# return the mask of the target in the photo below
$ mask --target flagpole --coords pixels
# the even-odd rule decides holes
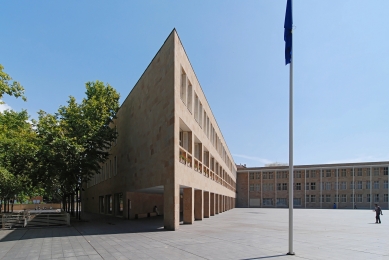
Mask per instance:
[[[290,68],[289,91],[289,148],[289,248],[288,255],[294,255],[293,246],[293,178],[293,139],[293,42],[293,37],[291,37],[291,50]],[[292,4],[292,0],[290,1],[291,9],[291,13],[293,9]],[[291,28],[291,33],[293,36],[293,31]],[[292,17],[292,12],[291,15]]]

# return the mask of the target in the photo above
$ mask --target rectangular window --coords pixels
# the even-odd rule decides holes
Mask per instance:
[[[184,104],[186,104],[186,93],[187,87],[187,83],[186,79],[187,80],[185,72],[182,72],[181,77],[180,95],[180,97]]]
[[[198,97],[196,93],[194,93],[194,117],[197,123],[198,121],[199,123],[199,117],[198,113],[199,109],[199,102]]]
[[[118,216],[123,216],[123,193],[119,193],[115,194],[115,214]]]
[[[335,176],[333,177],[339,177],[339,173],[337,169],[335,169]]]
[[[388,180],[384,180],[384,189],[388,189]]]
[[[99,196],[99,209],[100,213],[104,214],[105,213],[104,196]]]
[[[379,181],[374,181],[374,189],[379,189]]]
[[[254,179],[255,176],[253,172],[250,172],[250,179]]]
[[[273,179],[273,175],[274,176],[273,172],[270,172],[268,173],[269,179]]]
[[[202,119],[203,111],[203,107],[201,102],[199,100],[199,119],[198,124],[199,122],[200,127],[202,127],[203,117]]]
[[[287,205],[287,199],[285,198],[277,198],[277,206],[280,207],[286,207]]]
[[[366,176],[370,176],[370,168],[367,168],[366,170],[365,168]]]
[[[315,178],[316,176],[316,170],[311,170],[310,172],[311,178]]]
[[[346,177],[347,176],[346,171],[346,169],[341,169],[341,177]]]
[[[362,203],[363,201],[363,199],[362,194],[357,194],[357,203]]]
[[[310,201],[311,203],[315,203],[316,201],[316,196],[315,195],[311,195],[311,200]]]
[[[294,178],[301,178],[301,171],[294,171]]]
[[[276,173],[277,179],[281,179],[281,172],[278,172]]]
[[[325,199],[324,201],[324,195],[321,195],[320,198],[320,202],[323,203],[324,203]]]
[[[256,172],[256,179],[260,179],[260,172]]]
[[[188,83],[187,94],[187,106],[188,110],[192,113],[193,106],[192,101],[193,103],[192,98],[193,100],[192,94],[193,96],[192,86],[188,80],[187,85]]]
[[[282,190],[287,190],[287,183],[283,183],[282,186]]]
[[[254,184],[250,184],[249,188],[250,190],[250,192],[254,192]]]
[[[308,183],[306,183],[306,190],[309,190],[310,184]]]
[[[263,198],[263,206],[272,206],[273,204],[273,199],[271,198]]]
[[[305,200],[308,204],[310,201],[310,196],[308,195],[307,194]]]
[[[330,203],[331,201],[331,195],[330,194],[326,194],[326,203]]]
[[[387,177],[388,173],[388,167],[384,167],[383,170],[383,175],[386,175]]]
[[[362,181],[357,181],[357,187],[355,188],[359,189],[362,189],[363,188]]]
[[[305,178],[309,178],[309,170],[306,170],[305,174]]]
[[[301,206],[301,198],[294,198],[293,201],[293,205],[296,206]]]
[[[370,189],[371,183],[370,181],[366,181],[366,189]]]
[[[358,168],[357,171],[357,176],[362,176],[362,168]]]
[[[269,184],[269,191],[273,191],[274,189],[274,184]]]
[[[379,168],[373,168],[373,172],[374,176],[379,176]]]
[[[262,175],[263,180],[264,179],[268,179],[268,175],[267,172],[263,172]]]
[[[351,190],[355,189],[354,184],[354,182],[352,180],[350,183],[350,189],[353,189]]]
[[[332,170],[328,169],[326,171],[326,177],[331,177],[331,171]]]
[[[256,184],[255,187],[255,191],[260,192],[260,184]]]
[[[384,194],[384,202],[388,202],[388,194]]]
[[[341,183],[341,188],[340,186],[341,190],[346,190],[347,188],[347,182],[343,181]]]
[[[341,202],[347,202],[347,198],[346,194],[342,194],[341,197]]]
[[[371,199],[370,194],[367,194],[366,198],[366,202],[371,202]]]
[[[350,194],[350,202],[351,202],[355,203],[354,194]]]
[[[282,184],[281,183],[277,183],[277,190],[280,190],[278,191],[282,190]]]
[[[331,190],[331,182],[326,182],[325,190],[326,189],[327,190]]]
[[[379,202],[379,194],[374,194],[374,202]]]
[[[339,196],[340,195],[336,194],[334,196],[334,201],[335,203],[339,203]]]
[[[296,190],[301,190],[301,183],[296,183]]]
[[[334,188],[335,190],[339,190],[339,182],[334,182]]]
[[[316,183],[315,182],[311,182],[311,190],[316,190]]]
[[[106,195],[106,202],[108,214],[112,214],[112,196],[110,195]]]

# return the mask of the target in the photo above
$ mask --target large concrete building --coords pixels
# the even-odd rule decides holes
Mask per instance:
[[[118,141],[110,148],[111,157],[102,167],[101,172],[93,177],[87,184],[83,197],[84,211],[111,215],[127,218],[135,218],[150,215],[155,205],[163,215],[165,229],[176,230],[179,226],[181,212],[184,223],[192,223],[225,211],[234,207],[236,190],[236,166],[233,159],[183,47],[177,33],[173,30],[121,106],[113,126],[118,130]]]
[[[295,208],[333,208],[335,202],[337,208],[373,208],[376,202],[383,208],[389,208],[388,195],[388,182],[389,178],[388,173],[389,161],[384,162],[377,162],[334,164],[312,165],[300,165],[294,166],[294,190],[293,203]],[[237,207],[288,207],[289,197],[288,191],[289,187],[289,166],[257,167],[246,167],[239,164],[237,174]]]

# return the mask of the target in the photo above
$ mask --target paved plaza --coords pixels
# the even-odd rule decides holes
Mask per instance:
[[[375,224],[375,214],[370,210],[364,210],[294,209],[294,246],[295,256],[289,256],[285,255],[288,249],[288,209],[262,209],[250,208],[248,209],[234,209],[202,221],[197,221],[192,225],[180,225],[179,231],[163,231],[163,217],[156,217],[131,221],[97,215],[84,216],[89,220],[80,222],[72,221],[72,227],[8,230],[0,230],[0,259],[68,259],[204,259],[272,259],[277,258],[286,259],[389,259],[389,213],[382,216],[382,224]]]

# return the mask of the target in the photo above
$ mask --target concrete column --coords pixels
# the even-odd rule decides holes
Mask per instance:
[[[223,210],[223,195],[219,195],[219,212],[221,213],[225,212]]]
[[[226,196],[222,195],[222,212],[225,212],[226,211],[225,204],[225,197]]]
[[[183,223],[186,224],[192,224],[194,221],[194,197],[193,188],[184,188],[183,191]]]
[[[210,216],[210,193],[208,191],[204,191],[203,195],[204,197],[204,218],[209,218]]]
[[[195,190],[195,194],[194,213],[195,220],[202,220],[203,218],[203,190]]]
[[[220,210],[219,209],[219,196],[218,194],[214,194],[215,200],[215,214],[219,214]]]
[[[175,183],[169,183],[164,185],[164,228],[168,230],[177,230],[179,227],[179,207],[180,201],[179,186],[174,184]]]
[[[215,195],[214,193],[210,193],[210,216],[214,216],[215,214]]]

